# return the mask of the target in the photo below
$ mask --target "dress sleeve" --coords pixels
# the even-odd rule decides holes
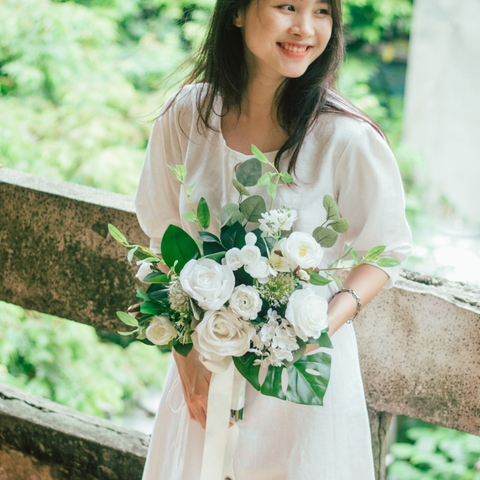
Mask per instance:
[[[335,188],[340,214],[349,221],[350,227],[345,236],[346,243],[358,251],[360,257],[375,246],[385,245],[386,249],[382,256],[393,257],[404,263],[411,251],[411,232],[405,217],[405,203],[403,187],[398,166],[391,150],[384,139],[366,122],[360,122],[355,132],[347,144],[339,160],[335,173]],[[381,268],[390,276],[384,288],[391,288],[395,283],[400,267]]]
[[[169,224],[181,225],[179,210],[179,198],[181,185],[174,177],[167,164],[174,166],[183,163],[182,147],[178,122],[178,115],[175,103],[170,109],[164,107],[157,118],[152,129],[140,178],[136,193],[135,202],[137,216],[140,226],[150,239],[150,248],[158,254],[160,250],[161,239]]]

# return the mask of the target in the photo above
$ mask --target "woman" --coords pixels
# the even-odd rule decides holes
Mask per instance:
[[[343,44],[340,0],[291,0],[289,4],[276,0],[218,0],[207,36],[193,71],[186,84],[165,106],[153,128],[136,199],[139,222],[157,250],[164,231],[170,223],[180,225],[194,237],[198,232],[181,217],[188,209],[186,199],[165,164],[184,164],[189,171],[188,184],[197,182],[192,194],[194,201],[204,195],[212,211],[212,218],[218,218],[220,207],[237,199],[232,183],[235,166],[251,156],[251,143],[255,145],[279,166],[289,170],[295,178],[295,187],[280,189],[275,206],[288,205],[297,210],[299,216],[294,229],[310,233],[325,220],[322,199],[327,192],[336,199],[342,216],[350,221],[350,229],[325,253],[323,264],[327,265],[336,258],[346,242],[362,254],[375,245],[386,245],[388,255],[405,261],[410,249],[410,232],[404,216],[403,192],[396,162],[382,134],[375,125],[333,90],[333,82],[343,56]],[[329,302],[329,333],[333,342],[331,381],[322,407],[297,405],[262,395],[249,387],[234,464],[236,480],[369,480],[374,478],[369,427],[353,326],[346,323],[357,311],[357,300],[349,289],[355,291],[364,306],[383,288],[393,285],[398,268],[383,269],[370,265],[362,265],[350,273],[340,294],[335,284],[317,289]],[[210,374],[193,352],[185,358],[174,353],[152,438],[144,474],[144,480],[197,480],[200,474]]]

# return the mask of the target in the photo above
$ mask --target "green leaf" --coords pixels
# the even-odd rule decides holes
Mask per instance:
[[[328,228],[324,227],[318,227],[313,231],[313,236],[318,243],[324,248],[328,248],[332,247],[335,243],[338,237],[338,233]]]
[[[261,214],[266,212],[266,206],[264,198],[257,195],[249,197],[240,204],[240,211],[244,216],[247,222],[257,222],[261,218]]]
[[[338,207],[334,199],[330,195],[326,194],[323,199],[323,205],[326,211],[327,217],[327,221],[336,221],[340,219]]]
[[[267,164],[271,165],[271,163],[267,158],[256,146],[252,144],[251,147],[252,154],[261,162]]]
[[[333,275],[334,274],[329,273],[329,275],[336,283],[339,287],[343,287],[343,283],[340,279]]]
[[[358,261],[358,253],[357,251],[352,249],[351,251],[351,255],[355,263],[359,262]]]
[[[365,256],[365,261],[370,262],[377,260],[380,254],[383,253],[386,248],[385,246],[378,246],[369,250]]]
[[[267,370],[267,374],[261,388],[260,392],[265,395],[275,397],[283,400],[287,398],[282,387],[282,372],[285,367],[275,367],[270,365]]]
[[[136,294],[137,297],[142,299],[146,301],[150,300],[146,292],[141,289],[137,289]]]
[[[190,212],[185,212],[182,216],[189,222],[195,223],[196,221],[197,223],[197,218],[194,212],[188,211]]]
[[[400,261],[394,258],[388,257],[383,257],[385,258],[381,258],[377,261],[377,265],[380,267],[395,267],[399,265],[400,265]]]
[[[277,191],[277,185],[273,183],[269,183],[268,185],[267,183],[267,191],[269,196],[273,199],[275,198]]]
[[[256,390],[260,390],[261,387],[259,382],[259,378],[260,366],[255,366],[254,363],[259,357],[253,353],[249,352],[241,357],[232,357],[234,362],[235,366],[239,372]]]
[[[221,225],[223,226],[229,224],[233,214],[237,212],[239,212],[239,208],[238,204],[230,203],[225,205],[224,205],[221,210],[220,217]]]
[[[243,186],[240,182],[235,179],[233,179],[232,182],[235,188],[236,188],[240,195],[245,196],[250,196],[250,192],[248,191],[246,187]]]
[[[291,175],[287,172],[282,172],[280,175],[281,180],[285,183],[292,183],[293,181],[293,179]]]
[[[324,397],[327,389],[330,377],[331,361],[331,356],[323,351],[316,354],[304,356],[295,363],[287,368],[288,376],[288,387],[286,393],[286,399],[294,403],[308,405],[315,405],[322,406]],[[316,372],[316,374],[311,373]]]
[[[193,183],[193,184],[188,187],[186,191],[188,197],[189,196],[190,196],[196,184],[196,182]]]
[[[262,168],[261,163],[258,159],[254,158],[250,158],[239,165],[236,171],[236,178],[244,187],[252,186],[256,185],[258,181],[262,175]]]
[[[168,168],[172,171],[175,177],[179,182],[183,183],[184,180],[187,174],[187,168],[182,165],[177,165],[174,167],[168,164],[166,164]]]
[[[193,344],[191,343],[187,344],[177,343],[173,345],[173,347],[177,353],[178,353],[184,357],[185,357],[189,354],[193,347]]]
[[[157,315],[161,313],[164,309],[162,306],[156,303],[148,301],[144,301],[140,306],[140,311],[142,314],[153,315]]]
[[[125,246],[128,243],[125,236],[114,226],[112,224],[108,224],[108,229],[111,236],[118,242]]]
[[[130,332],[118,331],[116,332],[120,335],[123,336],[129,336],[137,332],[139,330],[137,329],[135,330]]]
[[[229,222],[231,226],[232,224],[238,223],[242,224],[245,220],[245,218],[243,214],[239,211],[235,212],[234,212],[231,217]]]
[[[198,204],[197,209],[197,215],[199,224],[201,228],[206,229],[209,227],[210,223],[210,213],[208,205],[204,197],[201,197]]]
[[[328,334],[328,328],[324,330],[323,330],[319,338],[317,339],[313,339],[313,338],[308,341],[308,344],[312,344],[317,345],[320,347],[330,348],[334,348],[330,338]]]
[[[215,235],[209,232],[205,232],[201,231],[203,232],[199,232],[199,239],[205,243],[210,243],[208,242],[215,243],[221,243],[220,239]]]
[[[267,172],[261,176],[257,183],[257,185],[262,186],[267,186],[270,182],[271,177],[274,175],[272,172]]]
[[[225,247],[220,243],[214,242],[204,242],[203,245],[203,252],[204,256],[208,256],[221,253],[221,252],[226,253],[225,251]]]
[[[138,246],[134,246],[136,247],[130,249],[127,256],[127,259],[129,263],[132,263],[134,257],[138,249]]]
[[[225,257],[226,253],[226,251],[222,251],[220,252],[212,253],[204,256],[203,258],[211,259],[219,263],[221,263],[221,260]]]
[[[236,223],[231,226],[222,228],[221,239],[222,243],[227,250],[235,247],[238,248],[242,248],[245,244],[245,240],[246,232],[244,227],[240,223]]]
[[[162,239],[161,248],[163,258],[166,264],[178,274],[179,274],[187,262],[200,256],[200,252],[197,244],[193,238],[182,229],[174,225],[169,225]],[[175,262],[178,262],[175,267],[174,269]]]
[[[133,317],[127,313],[122,311],[117,311],[116,313],[118,318],[124,323],[127,325],[131,326],[138,327],[138,321]]]
[[[336,231],[338,233],[344,233],[348,231],[349,227],[349,223],[346,219],[342,218],[330,224],[329,227]]]
[[[319,286],[323,286],[327,285],[332,281],[314,272],[313,271],[310,275],[310,280],[309,282],[313,285]]]
[[[159,273],[160,272],[150,272],[143,280],[143,282],[148,283],[162,283],[160,284],[168,283],[170,282],[170,278],[168,275]]]

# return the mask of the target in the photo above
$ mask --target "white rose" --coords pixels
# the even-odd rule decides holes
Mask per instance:
[[[225,262],[227,266],[233,270],[236,270],[244,266],[242,259],[241,258],[241,254],[240,249],[239,249],[235,247],[226,252],[225,258]]]
[[[305,288],[300,290],[296,290],[290,297],[286,311],[285,316],[294,328],[298,337],[305,341],[312,337],[316,339],[320,337],[322,331],[328,327],[327,317],[328,303],[323,297],[316,295],[312,288]]]
[[[250,342],[255,332],[254,326],[241,319],[234,313],[223,307],[216,311],[211,310],[206,312],[203,319],[197,326],[192,335],[192,341],[196,350],[208,360],[219,362],[228,356],[242,356],[247,352],[250,346]]]
[[[233,291],[235,283],[235,278],[232,269],[225,265],[221,265],[210,259],[202,258],[198,260],[191,260],[185,265],[180,274],[180,281],[183,289],[188,295],[196,300],[201,308],[205,310],[218,310],[230,297]]]
[[[290,236],[283,241],[281,245],[281,249],[283,256],[289,259],[299,266],[304,269],[318,267],[323,257],[323,250],[321,247],[311,235],[303,232],[293,232]]]
[[[262,307],[262,301],[256,289],[252,286],[240,285],[235,288],[229,301],[229,306],[232,311],[246,320],[251,319],[256,319]]]
[[[261,255],[260,249],[257,246],[253,245],[245,245],[241,250],[241,259],[245,265],[249,265],[254,263],[258,261],[260,259]]]
[[[246,245],[251,245],[251,246],[255,245],[257,241],[257,236],[252,232],[250,232],[246,234],[245,239]]]
[[[252,277],[256,279],[261,283],[267,283],[269,275],[276,275],[276,272],[272,269],[268,263],[268,261],[265,257],[261,257],[254,263],[252,263],[245,266],[245,271]]]
[[[150,324],[146,330],[146,336],[149,341],[156,345],[162,346],[167,344],[178,335],[176,330],[169,320],[169,319],[163,316],[157,316],[153,318]]]

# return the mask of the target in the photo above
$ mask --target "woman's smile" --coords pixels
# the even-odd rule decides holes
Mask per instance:
[[[308,55],[309,51],[313,46],[307,45],[300,45],[292,43],[278,42],[277,43],[283,53],[288,56],[292,58],[303,58]]]

